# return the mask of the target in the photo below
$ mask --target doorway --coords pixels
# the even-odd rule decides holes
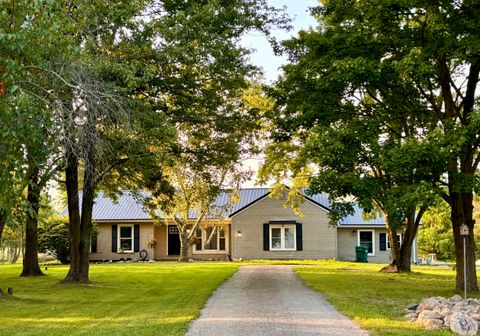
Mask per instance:
[[[167,240],[168,244],[167,254],[170,256],[176,256],[180,255],[180,240],[178,228],[174,225],[168,225],[167,228],[168,236]]]

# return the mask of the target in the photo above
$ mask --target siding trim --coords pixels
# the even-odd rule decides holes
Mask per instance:
[[[305,195],[303,195],[304,199],[315,205],[323,210],[328,213],[331,211],[329,208],[324,205],[320,204],[322,203],[317,202],[309,197]]]
[[[268,193],[262,196],[248,204],[242,208],[236,211],[227,217],[232,218],[242,212],[243,212],[249,208],[257,203],[261,202],[263,200],[272,193],[268,191]],[[303,196],[305,200],[319,208],[328,213],[330,212],[330,209],[316,202],[310,198],[304,195],[301,196]]]

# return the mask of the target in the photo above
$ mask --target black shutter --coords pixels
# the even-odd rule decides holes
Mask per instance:
[[[117,252],[117,236],[118,232],[117,229],[117,225],[112,225],[112,252]]]
[[[97,251],[97,235],[95,232],[93,235],[92,233],[91,240],[91,251],[92,253],[96,253]]]
[[[269,251],[270,249],[270,245],[269,229],[269,225],[270,224],[267,223],[263,224],[263,243],[264,251]]]
[[[386,251],[387,249],[387,244],[386,233],[381,233],[379,234],[380,246],[380,251]]]
[[[303,249],[303,241],[302,224],[300,223],[296,223],[296,250],[298,251],[302,251]]]
[[[137,223],[135,226],[134,224],[134,252],[139,252],[140,241],[140,227]]]

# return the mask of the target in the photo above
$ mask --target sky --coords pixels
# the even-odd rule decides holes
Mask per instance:
[[[273,81],[279,76],[281,65],[287,63],[286,57],[282,56],[276,56],[267,40],[260,33],[251,33],[243,39],[242,43],[244,46],[255,50],[251,57],[251,62],[259,67],[263,68],[265,79],[268,83]],[[318,5],[318,0],[268,0],[269,4],[278,8],[285,6],[287,15],[292,19],[293,30],[288,31],[276,30],[271,32],[278,40],[284,40],[296,35],[298,31],[316,26],[316,21],[309,14],[308,7],[314,7]],[[242,184],[244,188],[265,186],[264,187],[272,186],[270,182],[265,185],[258,185],[256,179],[256,174],[263,158],[261,155],[258,157],[249,159],[243,162],[244,167],[255,172],[251,179]]]
[[[296,35],[298,31],[316,26],[316,21],[309,14],[309,7],[314,7],[318,5],[318,0],[269,0],[269,5],[279,8],[286,6],[286,12],[292,20],[293,29],[289,31],[276,30],[272,31],[273,36],[280,40],[284,40]],[[242,44],[246,47],[256,49],[251,58],[252,63],[263,68],[266,81],[271,82],[276,79],[279,73],[279,67],[287,62],[286,57],[274,55],[273,51],[267,40],[260,33],[251,33],[243,39]]]

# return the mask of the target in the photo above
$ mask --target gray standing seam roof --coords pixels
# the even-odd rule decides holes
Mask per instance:
[[[101,190],[96,197],[93,209],[93,219],[97,221],[128,220],[150,220],[151,218],[142,203],[142,198],[148,197],[148,193],[144,192],[136,193],[129,191],[124,191],[114,201],[110,198]],[[225,207],[223,210],[223,216],[232,216],[267,196],[271,191],[267,188],[247,188],[239,190],[239,201],[227,207],[230,199],[230,194],[226,192],[221,193],[217,198],[214,205],[219,208]],[[383,218],[379,217],[366,221],[362,217],[362,210],[357,206],[355,206],[355,213],[344,218],[339,222],[339,226],[353,226],[357,225],[372,226],[384,226],[385,222]],[[306,196],[307,200],[314,203],[328,211],[330,207],[330,203],[328,199],[328,195],[324,193]],[[189,218],[196,218],[197,214],[193,209],[189,213]],[[68,213],[65,208],[59,216],[66,216]],[[159,216],[163,217],[160,211]]]

